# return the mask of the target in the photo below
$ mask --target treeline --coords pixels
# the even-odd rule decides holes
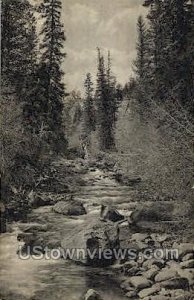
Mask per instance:
[[[142,175],[147,183],[147,189],[148,193],[159,197],[179,199],[183,205],[192,199],[193,169],[194,154],[193,149],[194,127],[194,37],[194,14],[193,5],[190,1],[176,0],[145,0],[144,5],[148,10],[146,21],[140,16],[137,23],[138,37],[136,49],[137,53],[136,59],[134,65],[135,76],[126,85],[124,89],[125,96],[128,100],[128,114],[132,117],[132,121],[128,123],[128,133],[125,133],[127,146],[130,150],[132,154],[136,154],[134,162],[130,162],[135,171]],[[122,130],[122,124],[120,124],[120,130]]]
[[[3,191],[7,192],[11,185],[20,187],[24,184],[30,188],[34,181],[33,174],[33,170],[29,171],[30,166],[39,167],[44,160],[44,156],[48,157],[50,153],[55,153],[66,147],[65,135],[63,125],[63,99],[65,95],[65,87],[63,81],[63,71],[61,67],[65,53],[63,49],[65,39],[64,30],[61,20],[61,16],[62,4],[60,0],[43,0],[39,6],[32,6],[28,0],[2,0],[1,25],[2,43],[1,76],[2,110],[1,134],[2,138],[2,160],[1,171],[3,179]],[[37,18],[41,18],[43,22],[41,28],[37,30]]]
[[[194,28],[194,15],[193,6],[190,1],[176,0],[146,0],[144,4],[149,10],[146,23],[140,15],[137,25],[138,32],[137,51],[137,57],[134,63],[134,68],[136,75],[135,81],[128,85],[130,91],[135,97],[139,104],[140,113],[143,117],[149,112],[153,114],[158,105],[166,112],[166,118],[174,119],[174,122],[179,125],[179,129],[183,128],[183,130],[189,131],[189,126],[194,114],[194,92],[193,88],[194,78],[194,64],[193,60],[194,46],[193,42]]]
[[[99,150],[104,151],[115,151],[115,128],[116,124],[118,107],[122,100],[122,90],[121,86],[117,83],[116,78],[113,74],[111,68],[111,58],[110,51],[108,51],[107,60],[106,63],[104,57],[99,48],[97,48],[97,66],[96,87],[94,91],[93,85],[92,78],[90,73],[87,74],[84,85],[85,87],[85,96],[83,112],[84,118],[84,126],[83,135],[89,145],[90,143],[90,135],[93,131],[97,131]]]

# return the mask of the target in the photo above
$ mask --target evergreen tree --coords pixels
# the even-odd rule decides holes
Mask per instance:
[[[108,67],[105,71],[104,58],[101,54],[100,49],[98,49],[98,68],[97,77],[96,94],[95,99],[96,97],[97,113],[97,121],[99,132],[99,138],[100,146],[101,150],[105,151],[114,149],[115,145],[114,136],[114,130],[116,111],[115,87],[115,81],[111,76],[110,53],[108,60]]]
[[[93,85],[90,73],[87,73],[85,82],[84,83],[85,88],[85,92],[84,111],[84,130],[87,136],[90,135],[91,132],[95,130],[95,112],[93,96]]]
[[[2,71],[10,79],[17,89],[19,96],[21,95],[22,91],[25,87],[26,83],[33,72],[36,64],[37,54],[36,21],[34,15],[33,6],[26,0],[2,0],[2,18],[1,22],[2,36],[2,54],[1,65]]]
[[[148,65],[147,62],[148,49],[147,32],[144,20],[143,19],[141,15],[138,19],[137,23],[138,39],[136,47],[137,53],[137,57],[135,61],[134,62],[135,67],[135,71],[137,75],[138,79],[142,80],[146,78],[147,73],[146,73]]]
[[[63,51],[63,44],[65,40],[64,30],[60,20],[61,16],[62,4],[60,0],[45,0],[40,6],[40,11],[44,20],[45,20],[43,26],[41,33],[42,37],[42,42],[40,46],[41,52],[41,62],[40,71],[42,74],[42,82],[41,84],[45,91],[45,97],[47,101],[45,108],[47,116],[47,123],[49,130],[51,134],[50,139],[53,140],[54,144],[60,139],[64,139],[63,136],[62,123],[63,101],[65,94],[65,90],[64,83],[62,82],[64,73],[61,68],[62,61],[66,54]]]

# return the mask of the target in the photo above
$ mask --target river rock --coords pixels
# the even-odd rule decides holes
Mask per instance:
[[[143,276],[132,276],[132,277],[128,279],[130,280],[126,280],[137,290],[140,290],[151,286],[151,282],[146,278]]]
[[[103,299],[98,292],[92,289],[89,289],[85,295],[84,298],[84,300],[103,300]]]
[[[172,278],[168,280],[160,282],[160,286],[163,288],[172,290],[175,289],[179,289],[188,290],[189,288],[189,283],[188,279],[180,277],[175,277],[177,278]]]
[[[164,267],[165,263],[166,262],[162,259],[158,260],[159,259],[151,258],[153,259],[148,259],[143,262],[142,267],[143,267],[148,270],[149,269],[154,265],[155,265],[160,268],[160,269]]]
[[[46,224],[32,223],[20,223],[18,226],[20,230],[26,233],[28,232],[30,233],[45,232],[48,230],[48,226]]]
[[[135,298],[137,295],[138,294],[134,291],[130,291],[126,293],[125,296],[131,299],[131,298]]]
[[[159,284],[156,284],[152,286],[152,287],[141,290],[138,294],[138,296],[142,299],[149,296],[153,295],[159,292],[161,289]]]
[[[64,201],[59,201],[61,202],[56,203],[53,207],[54,212],[65,215],[73,216],[77,216],[86,214],[87,213],[86,210],[81,202],[71,201],[73,202],[68,203]]]
[[[190,253],[186,254],[185,256],[183,256],[182,260],[183,262],[191,259],[194,259],[194,253]]]
[[[104,205],[101,205],[101,220],[108,220],[113,222],[117,222],[123,220],[124,218],[124,216],[120,214],[117,210],[117,209]]]
[[[173,278],[177,276],[177,271],[172,269],[166,268],[164,269],[162,269],[155,277],[155,282],[160,282]]]
[[[191,298],[191,293],[182,289],[176,289],[178,290],[174,290],[170,291],[170,295],[171,299],[178,300],[190,300]]]
[[[155,265],[151,266],[151,269],[150,269],[143,273],[143,274],[146,278],[150,280],[154,280],[155,276],[157,275],[160,269]]]
[[[187,260],[180,263],[181,268],[185,269],[188,268],[194,268],[194,259],[189,259],[191,260]]]
[[[194,253],[194,244],[190,243],[183,243],[179,244],[175,243],[173,245],[173,249],[177,249],[178,250],[179,258],[180,259],[182,259],[186,254],[190,253]]]
[[[181,268],[177,269],[177,271],[180,277],[186,278],[188,281],[190,286],[193,287],[194,287],[194,272],[193,268],[191,269],[179,269]]]

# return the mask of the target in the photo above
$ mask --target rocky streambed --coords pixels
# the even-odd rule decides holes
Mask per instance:
[[[62,183],[60,193],[52,191],[52,183],[50,189],[43,185],[38,194],[31,197],[35,207],[30,214],[27,223],[16,223],[13,232],[1,235],[1,244],[0,262],[2,267],[1,276],[2,298],[8,300],[14,299],[61,299],[73,300],[82,299],[92,300],[97,299],[129,299],[162,300],[174,299],[178,300],[193,299],[194,275],[194,248],[192,243],[178,243],[173,245],[172,237],[159,222],[150,222],[146,220],[139,222],[138,226],[129,226],[127,219],[130,211],[136,210],[139,204],[134,201],[134,180],[130,180],[121,185],[115,178],[114,172],[103,170],[95,165],[87,165],[83,162],[67,161],[63,159],[52,164],[54,169],[60,173]],[[129,255],[125,253],[121,256],[116,257],[103,268],[98,262],[92,266],[88,261],[87,257],[82,258],[72,255],[71,260],[62,258],[58,259],[38,259],[37,255],[31,256],[27,259],[19,259],[17,254],[19,241],[23,243],[31,249],[37,246],[41,247],[43,255],[45,247],[49,252],[53,249],[87,249],[87,241],[97,241],[97,247],[106,249],[106,247],[126,250],[134,250]],[[108,219],[100,219],[101,204],[112,208],[125,218],[124,222],[113,222]],[[164,253],[164,257],[151,258],[145,255],[146,248],[153,252],[157,249],[165,249],[171,247],[178,249],[178,257],[173,259]],[[68,167],[81,178],[77,184],[71,184],[74,188],[64,192],[63,183],[67,181],[63,177],[68,176]],[[92,248],[96,247],[92,242]]]

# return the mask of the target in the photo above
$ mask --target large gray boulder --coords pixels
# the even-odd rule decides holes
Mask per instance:
[[[53,211],[57,213],[69,216],[76,216],[83,215],[87,213],[85,208],[81,202],[74,201],[70,202],[69,203],[64,201],[61,201],[57,203],[53,206]]]

